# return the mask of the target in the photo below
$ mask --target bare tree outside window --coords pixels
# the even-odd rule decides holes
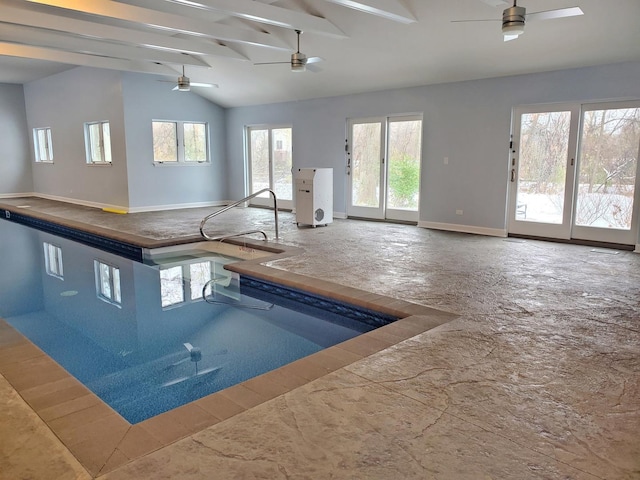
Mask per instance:
[[[154,162],[178,162],[177,136],[177,124],[174,122],[152,121],[153,139]]]
[[[278,199],[288,200],[292,199],[292,148],[292,128],[283,128],[273,129],[272,133],[273,137],[272,141],[273,149],[273,187]]]
[[[583,118],[578,192],[576,214],[576,225],[629,230],[631,225],[640,139],[640,108],[613,109],[585,111]]]
[[[205,162],[207,158],[206,125],[203,123],[184,123],[184,139],[185,161],[201,162]]]
[[[269,169],[269,131],[266,129],[250,130],[250,151],[251,173],[251,194],[270,186],[269,179],[270,174]],[[264,197],[269,196],[265,194]]]
[[[380,190],[381,146],[380,142],[381,124],[377,123],[362,123],[353,125],[352,156],[352,202],[353,206],[372,207],[378,207],[380,200]]]
[[[521,118],[517,204],[526,208],[518,209],[518,220],[562,224],[563,214],[571,112],[567,111],[523,114]]]

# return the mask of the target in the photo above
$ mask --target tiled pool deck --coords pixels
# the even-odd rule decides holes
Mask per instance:
[[[270,258],[234,264],[234,270],[401,316],[402,320],[132,427],[11,327],[0,319],[0,477],[17,478],[381,478],[640,478],[640,256],[629,252],[607,255],[587,247],[436,232],[405,225],[339,220],[325,228],[297,228],[292,215],[282,214],[282,238],[271,246],[285,251]],[[40,199],[1,199],[0,206],[107,235],[158,245],[196,238],[199,221],[211,208],[122,215]],[[226,233],[257,225],[271,233],[272,212],[241,208],[215,225]]]

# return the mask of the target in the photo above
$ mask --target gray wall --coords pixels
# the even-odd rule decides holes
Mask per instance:
[[[420,221],[462,225],[490,229],[504,230],[508,179],[508,148],[512,107],[519,105],[558,102],[575,102],[630,98],[640,98],[640,62],[519,76],[435,85],[314,100],[229,109],[227,115],[227,147],[228,171],[233,198],[238,197],[244,186],[243,153],[243,130],[245,125],[268,123],[288,123],[293,125],[293,143],[294,167],[334,167],[334,210],[339,213],[346,212],[345,137],[346,119],[407,113],[424,113],[424,125]],[[455,209],[464,209],[464,216],[456,216]],[[444,166],[444,156],[449,158],[449,164]]]
[[[51,127],[54,153],[54,164],[34,164],[33,169],[33,191],[46,196],[97,206],[115,206],[135,211],[222,203],[227,197],[225,150],[225,110],[193,93],[173,92],[171,83],[162,83],[144,75],[80,67],[24,85],[28,131],[38,127]],[[209,124],[211,163],[206,165],[180,166],[153,166],[151,123],[152,119],[205,121]],[[85,122],[106,120],[110,121],[113,164],[109,166],[86,165],[83,127]],[[33,140],[28,139],[32,149]]]
[[[160,207],[189,206],[223,201],[228,198],[226,175],[225,142],[225,110],[192,92],[184,92],[172,91],[173,85],[154,80],[145,75],[126,73],[123,76],[123,92],[129,181],[129,206],[133,209],[153,210]],[[209,123],[211,164],[185,165],[153,165],[152,120],[203,121]]]
[[[0,197],[4,194],[30,193],[33,189],[31,163],[32,154],[29,148],[29,133],[27,127],[24,92],[22,85],[0,84]]]
[[[28,130],[39,127],[51,127],[54,158],[53,164],[33,164],[33,184],[35,192],[54,197],[101,205],[128,206],[127,165],[125,145],[124,117],[122,99],[121,72],[80,67],[28,83],[24,87]],[[110,121],[112,157],[112,166],[95,166],[86,164],[84,136],[84,122]],[[30,138],[31,147],[34,141]]]
[[[21,87],[1,86],[0,97],[15,114],[8,122],[16,135],[0,148],[11,149],[10,167],[16,187],[6,186],[5,174],[0,177],[0,194],[29,189],[28,171],[33,162],[31,128],[49,126],[53,129],[54,165],[33,165],[33,191],[51,196],[142,210],[214,203],[244,196],[244,125],[269,124],[293,124],[294,167],[334,167],[334,209],[338,214],[346,211],[346,184],[344,146],[346,119],[351,118],[409,113],[424,113],[424,138],[420,216],[421,222],[458,225],[504,232],[508,176],[508,146],[512,108],[518,105],[559,102],[586,102],[640,97],[640,62],[518,76],[418,87],[340,97],[259,106],[224,109],[192,93],[172,92],[170,86],[141,75],[86,68],[78,68],[25,85],[27,128],[13,92],[19,92]],[[203,120],[210,123],[212,165],[182,167],[152,166],[151,119]],[[85,164],[83,122],[104,119],[111,120],[114,166],[92,167]],[[456,208],[464,210],[464,216],[455,215]],[[7,122],[5,111],[1,109],[2,121]],[[443,157],[449,157],[449,164],[444,166]]]

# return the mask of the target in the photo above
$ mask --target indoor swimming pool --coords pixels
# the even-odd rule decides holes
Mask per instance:
[[[24,335],[131,423],[136,423],[231,386],[391,322],[396,318],[248,277],[241,277],[223,268],[226,264],[240,260],[228,254],[195,247],[165,249],[145,257],[145,262],[139,262],[59,236],[2,219],[0,223],[0,316]],[[254,259],[259,253],[246,251]]]

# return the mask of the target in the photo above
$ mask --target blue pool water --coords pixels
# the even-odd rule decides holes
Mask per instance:
[[[0,225],[0,316],[27,337],[130,422],[135,423],[261,374],[390,322],[393,318],[280,286],[245,277],[239,278],[223,267],[234,259],[214,253],[190,252],[163,260],[160,265],[149,265],[2,219]],[[207,300],[203,302],[202,291],[204,284]]]

